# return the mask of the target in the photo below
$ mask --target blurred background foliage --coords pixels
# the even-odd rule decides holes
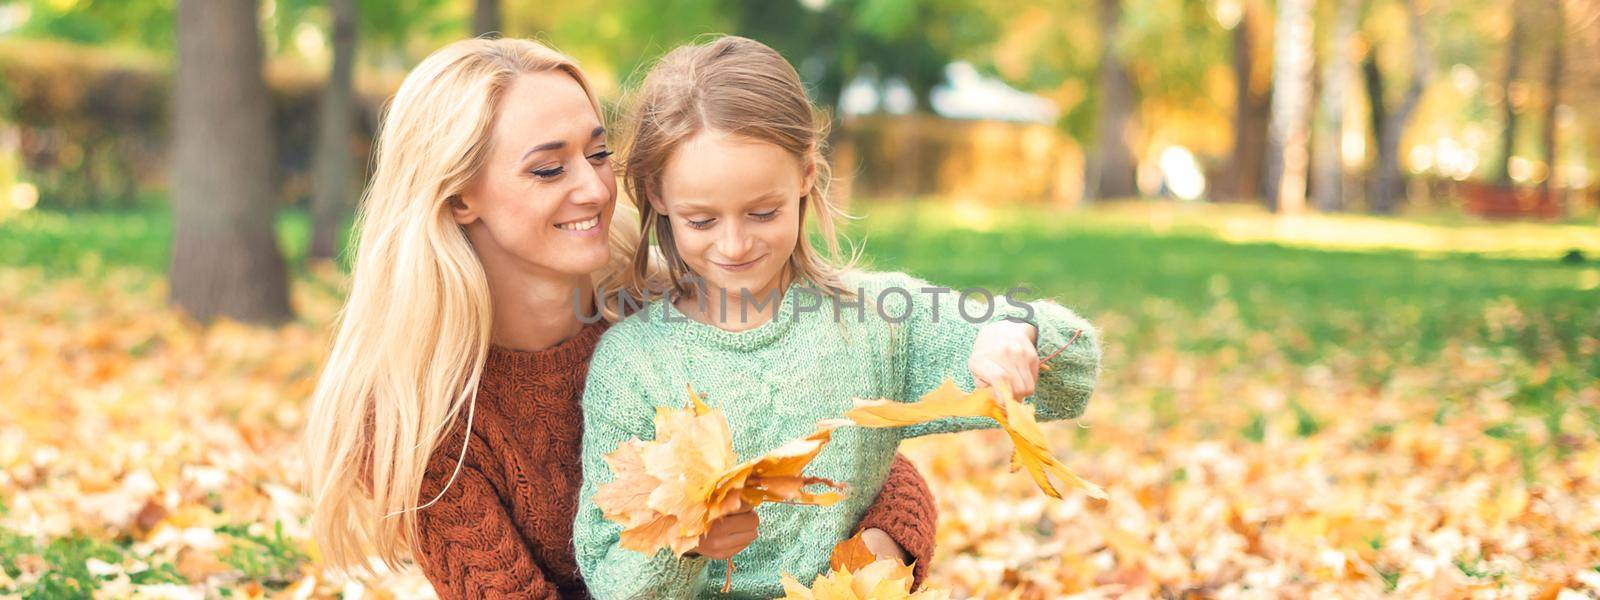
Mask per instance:
[[[1268,139],[1272,90],[1307,85],[1318,106],[1301,119],[1340,117],[1331,144],[1301,150],[1338,153],[1339,209],[1389,211],[1438,204],[1484,213],[1456,184],[1478,180],[1533,187],[1555,178],[1554,210],[1506,209],[1549,217],[1593,214],[1599,106],[1600,4],[1589,0],[1322,0],[1308,3],[1313,68],[1302,81],[1277,81],[1274,30],[1281,8],[1265,0],[1066,0],[980,2],[975,0],[806,0],[771,2],[728,0],[581,0],[563,3],[493,3],[462,0],[356,1],[356,148],[364,148],[384,99],[409,66],[444,43],[470,34],[482,5],[492,5],[503,35],[538,37],[579,58],[610,102],[645,64],[674,45],[714,32],[748,35],[776,47],[796,64],[819,102],[839,117],[834,146],[870,169],[845,169],[878,195],[981,195],[984,200],[1073,204],[1087,199],[1162,195],[1277,204],[1271,165],[1283,161]],[[6,133],[0,151],[23,164],[0,185],[33,185],[39,207],[122,207],[161,201],[176,17],[171,0],[12,0],[0,7],[0,114]],[[258,7],[272,93],[285,203],[307,203],[318,99],[333,53],[331,8],[315,0],[264,0]],[[1370,179],[1382,160],[1374,112],[1394,112],[1422,57],[1431,75],[1403,129],[1395,158],[1407,181],[1396,206],[1369,201]],[[994,189],[946,172],[944,162],[973,160],[971,149],[983,135],[1007,135],[1011,146],[1026,146],[1032,125],[1049,126],[1048,151],[971,163],[966,177],[1018,161],[1034,165],[1031,185]],[[1345,38],[1333,26],[1343,5],[1356,16]],[[1412,51],[1410,14],[1420,21],[1423,53]],[[906,156],[898,148],[945,147]],[[1572,58],[1551,69],[1557,50]],[[972,121],[1005,124],[982,131]],[[953,141],[944,129],[965,129]],[[1343,64],[1342,76],[1322,71]]]

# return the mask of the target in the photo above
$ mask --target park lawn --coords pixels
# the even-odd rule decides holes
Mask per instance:
[[[1214,594],[1262,588],[1341,596],[1497,594],[1515,596],[1568,587],[1600,592],[1600,442],[1600,228],[1517,225],[1505,239],[1484,242],[1475,225],[1384,222],[1398,239],[1348,238],[1339,249],[1263,234],[1242,242],[1236,222],[1271,223],[1235,209],[1161,216],[1161,206],[1070,211],[881,202],[853,207],[867,218],[848,227],[870,267],[906,270],[940,285],[1007,288],[1021,283],[1080,311],[1101,327],[1105,353],[1101,386],[1083,419],[1046,426],[1055,449],[1077,472],[1111,490],[1110,502],[1046,500],[1021,474],[1008,474],[1004,438],[982,431],[906,444],[941,501],[939,548],[931,582],[963,596],[1043,598],[1092,589]],[[0,219],[0,388],[16,395],[15,428],[0,437],[0,594],[164,585],[186,590],[269,591],[307,586],[321,594],[343,589],[310,563],[295,443],[343,281],[335,270],[307,267],[292,250],[298,321],[272,330],[225,323],[200,328],[165,307],[161,293],[171,224],[165,212],[93,214],[20,213]],[[301,249],[308,229],[303,213],[288,213],[278,223],[285,248]],[[383,578],[371,586],[401,595],[425,585],[414,573]],[[1475,240],[1471,254],[1415,243],[1463,235]],[[1588,255],[1587,263],[1559,261],[1569,245]],[[1310,229],[1348,232],[1348,218],[1326,227],[1313,217]]]

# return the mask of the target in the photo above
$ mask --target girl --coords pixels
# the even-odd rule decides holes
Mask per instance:
[[[322,560],[357,573],[380,561],[394,568],[414,557],[441,598],[588,598],[573,552],[571,529],[577,505],[581,416],[579,399],[593,350],[607,322],[585,323],[578,313],[591,314],[594,287],[625,264],[637,245],[632,209],[613,212],[617,192],[602,113],[581,69],[570,59],[534,41],[471,38],[436,51],[409,73],[387,108],[377,142],[375,171],[362,207],[350,289],[331,352],[312,399],[307,425],[308,479],[314,510],[311,524]],[[931,555],[934,520],[931,495],[909,463],[898,458],[889,485],[858,527],[881,532],[916,557]],[[613,216],[628,220],[611,229]]]
[[[850,528],[880,487],[901,438],[993,425],[985,419],[948,420],[901,429],[842,428],[810,466],[808,474],[848,483],[848,499],[829,507],[764,504],[750,516],[734,514],[714,524],[696,551],[680,558],[664,550],[650,557],[619,547],[620,525],[605,520],[592,497],[613,475],[602,458],[629,438],[652,439],[656,407],[682,408],[688,383],[726,413],[738,456],[748,459],[813,430],[818,420],[842,416],[854,397],[914,401],[952,376],[959,386],[1007,384],[1020,396],[1030,395],[1041,419],[1071,418],[1081,414],[1097,376],[1098,351],[1092,326],[1068,310],[1048,302],[966,302],[903,274],[854,272],[839,262],[832,221],[838,213],[821,189],[828,170],[819,153],[826,121],[817,117],[793,68],[777,52],[748,38],[724,37],[669,52],[648,74],[632,105],[624,181],[641,215],[646,241],[634,256],[633,291],[660,297],[612,328],[600,341],[584,395],[583,482],[574,536],[580,568],[596,598],[713,596],[719,592],[732,554],[732,597],[781,597],[780,574],[788,573],[807,583],[826,570],[831,547],[850,536]],[[671,282],[662,290],[645,289],[651,236],[667,264]],[[1076,331],[1082,334],[1040,378],[1039,357],[1064,345]],[[808,209],[830,251],[824,256],[804,234]]]

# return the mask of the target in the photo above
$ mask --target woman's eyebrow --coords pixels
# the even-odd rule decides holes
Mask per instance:
[[[546,142],[535,146],[527,150],[519,160],[524,160],[530,155],[537,152],[548,150],[560,149],[566,146],[566,142],[562,140],[555,140],[557,141]],[[598,126],[592,130],[590,138],[592,140],[605,134],[606,129],[602,126]]]

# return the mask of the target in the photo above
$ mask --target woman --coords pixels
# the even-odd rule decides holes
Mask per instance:
[[[362,208],[351,288],[308,418],[307,435],[313,531],[322,556],[339,570],[368,570],[372,555],[393,569],[415,556],[441,597],[587,598],[574,558],[571,531],[579,487],[580,401],[590,356],[607,321],[585,324],[581,316],[594,314],[595,296],[638,244],[637,218],[625,212],[613,227],[617,192],[600,108],[581,70],[569,59],[533,41],[472,39],[450,45],[424,60],[406,78],[390,105],[378,137],[375,172]],[[913,467],[897,456],[887,485],[859,525],[877,554],[916,562],[919,581],[931,556],[935,518],[931,494]],[[722,524],[714,539],[737,547],[755,535],[753,523]]]

